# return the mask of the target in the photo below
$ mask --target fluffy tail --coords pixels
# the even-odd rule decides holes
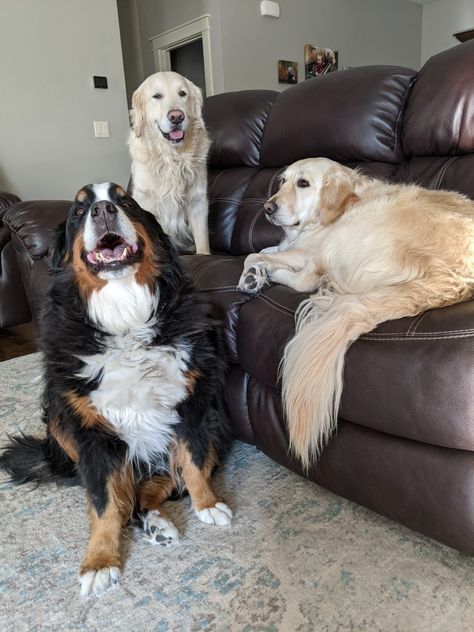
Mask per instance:
[[[330,288],[312,296],[302,303],[297,313],[295,337],[286,345],[281,367],[283,401],[289,428],[290,448],[307,470],[312,459],[317,457],[335,428],[343,387],[344,358],[349,345],[361,335],[370,331],[378,324],[386,320],[415,314],[422,310],[418,288],[410,287],[408,283],[403,289],[394,292],[392,287],[374,291],[364,295],[342,294]]]
[[[20,484],[26,483],[31,481],[41,483],[55,481],[70,485],[79,484],[79,478],[74,464],[67,456],[53,438],[49,436],[43,440],[30,435],[21,435],[12,438],[0,458],[0,467],[8,472],[15,483]]]

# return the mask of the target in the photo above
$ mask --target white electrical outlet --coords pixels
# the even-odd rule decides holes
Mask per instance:
[[[94,133],[96,138],[109,138],[109,128],[108,121],[93,121],[94,129]]]

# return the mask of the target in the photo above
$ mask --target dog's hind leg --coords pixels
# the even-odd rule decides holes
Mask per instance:
[[[193,507],[199,519],[206,524],[213,524],[221,526],[230,526],[232,517],[232,511],[215,493],[212,487],[211,479],[212,471],[217,463],[217,459],[212,448],[208,453],[201,467],[194,462],[191,452],[185,443],[180,443],[177,450],[177,463],[181,471],[181,475],[188,491],[191,497]]]
[[[144,481],[138,486],[137,493],[138,506],[144,530],[151,544],[157,544],[163,546],[170,546],[179,542],[179,534],[176,528],[163,510],[161,506],[172,494],[176,486],[175,481],[169,476],[160,475]]]

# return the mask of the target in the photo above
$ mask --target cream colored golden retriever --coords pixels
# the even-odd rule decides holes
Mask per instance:
[[[181,250],[195,249],[198,254],[209,254],[207,180],[206,159],[210,143],[201,114],[203,101],[200,89],[184,77],[174,72],[158,72],[148,77],[133,94],[131,115],[132,125],[129,141],[129,147],[132,160],[132,194],[140,206],[156,215],[165,232],[173,238]]]
[[[414,315],[426,310],[449,305],[469,299],[474,293],[474,202],[459,193],[427,190],[415,185],[392,185],[365,176],[328,159],[319,158],[299,161],[285,170],[280,190],[264,204],[268,220],[284,229],[285,237],[278,246],[247,256],[239,287],[250,292],[259,291],[270,281],[313,294],[300,305],[296,318],[296,334],[286,347],[281,367],[283,399],[289,427],[290,445],[305,467],[316,457],[335,428],[343,384],[344,357],[348,347],[355,339],[384,321]]]

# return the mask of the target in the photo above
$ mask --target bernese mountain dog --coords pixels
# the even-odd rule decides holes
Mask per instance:
[[[82,482],[87,491],[90,520],[90,540],[79,574],[82,594],[99,594],[118,580],[122,565],[121,530],[133,516],[140,519],[149,541],[166,546],[178,541],[178,531],[162,509],[162,502],[187,490],[198,518],[204,523],[227,526],[231,523],[232,511],[213,490],[210,477],[229,443],[229,429],[223,401],[224,383],[227,367],[223,329],[184,274],[173,245],[153,215],[141,209],[119,185],[105,183],[86,186],[79,191],[63,225],[58,230],[52,258],[52,277],[40,328],[40,346],[43,356],[44,372],[43,419],[46,424],[46,439],[24,436],[14,437],[0,459],[0,464],[17,483],[51,481]]]

